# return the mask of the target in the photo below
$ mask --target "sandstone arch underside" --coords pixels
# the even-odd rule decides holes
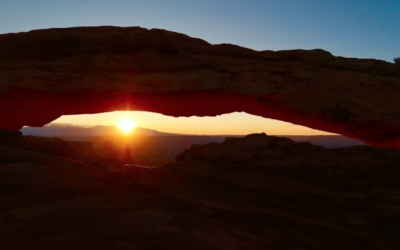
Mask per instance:
[[[17,130],[25,126],[42,126],[63,115],[76,114],[87,114],[120,110],[139,110],[156,112],[172,116],[212,116],[237,111],[290,122],[351,137],[375,146],[400,148],[400,66],[379,60],[336,57],[322,50],[256,51],[229,44],[212,45],[202,40],[177,33],[158,29],[149,30],[138,27],[77,27],[70,28],[39,30],[22,33],[0,35],[0,127]]]

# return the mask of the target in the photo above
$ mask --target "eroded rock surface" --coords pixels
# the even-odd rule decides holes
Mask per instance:
[[[0,144],[0,249],[7,249],[214,249],[380,249],[400,249],[400,153],[396,150],[359,146],[329,150],[307,143],[297,143],[286,138],[269,136],[262,134],[254,134],[243,138],[227,138],[224,142],[193,146],[181,154],[176,161],[154,168],[125,164],[121,161],[109,159],[73,159],[55,156],[41,152],[30,151],[23,147]]]
[[[229,44],[212,45],[202,40],[173,32],[156,29],[149,30],[137,27],[80,27],[74,28],[39,30],[23,33],[0,35],[0,127],[18,130],[24,125],[41,126],[48,123],[62,115],[73,114],[86,114],[120,110],[140,110],[156,112],[173,116],[210,116],[239,111],[307,126],[313,128],[341,134],[376,146],[400,148],[400,107],[399,103],[400,89],[400,67],[380,60],[336,57],[323,50],[256,51]]]

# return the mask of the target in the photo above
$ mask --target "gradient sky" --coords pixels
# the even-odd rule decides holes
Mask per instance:
[[[200,1],[180,0],[129,0],[94,0],[90,1],[80,0],[57,1],[53,0],[0,0],[0,33],[20,32],[35,29],[58,27],[110,25],[119,26],[139,26],[147,28],[160,28],[182,33],[205,40],[213,44],[230,43],[257,50],[266,50],[307,49],[321,48],[334,54],[346,57],[373,58],[392,61],[394,57],[400,56],[400,0],[258,0],[204,0]],[[210,124],[193,130],[200,134],[207,133],[204,127],[219,129],[227,133],[272,131],[274,127],[281,128],[278,134],[322,134],[318,131],[307,130],[285,123],[279,123],[239,113],[212,118],[168,118],[161,115],[135,112],[128,115],[135,119],[139,126],[170,132],[182,131],[185,126],[196,126],[196,124]],[[64,117],[56,122],[65,122],[91,125],[91,122],[98,124],[109,124],[122,114],[118,112],[106,115],[102,114],[92,116]]]

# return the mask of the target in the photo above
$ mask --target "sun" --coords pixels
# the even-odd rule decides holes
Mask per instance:
[[[136,123],[132,120],[128,118],[123,118],[125,119],[120,120],[117,125],[118,127],[126,133],[129,133],[135,126],[136,128]]]

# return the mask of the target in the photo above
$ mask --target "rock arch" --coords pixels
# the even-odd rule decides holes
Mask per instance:
[[[63,115],[76,114],[87,114],[120,110],[145,110],[172,116],[211,116],[237,111],[290,122],[321,130],[342,134],[376,146],[400,148],[400,67],[380,60],[336,57],[324,50],[256,51],[229,44],[212,45],[202,40],[177,33],[158,29],[149,30],[138,27],[108,27],[85,27],[39,30],[22,33],[0,35],[0,127],[17,130],[25,125],[42,126]]]

